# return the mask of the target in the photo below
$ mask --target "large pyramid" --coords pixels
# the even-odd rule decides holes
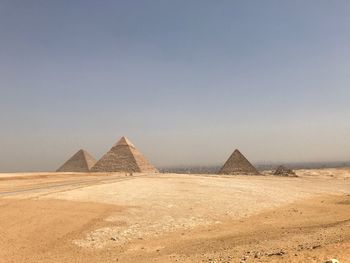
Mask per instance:
[[[92,167],[91,171],[94,172],[148,172],[159,172],[153,165],[148,162],[145,158],[126,137],[122,137],[96,164]]]
[[[76,153],[58,169],[57,172],[89,172],[91,168],[96,162],[96,160],[88,153],[84,150],[81,149]]]
[[[258,175],[259,173],[255,167],[244,157],[240,151],[236,149],[229,158],[220,170],[218,174],[236,175],[240,174],[249,175]]]

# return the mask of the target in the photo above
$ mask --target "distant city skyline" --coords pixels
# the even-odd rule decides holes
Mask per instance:
[[[152,164],[160,168],[164,167],[223,164],[237,147],[253,163],[325,162],[350,161],[350,1],[256,1],[155,1],[34,1],[0,0],[0,171],[54,171],[82,147],[98,160],[122,136],[127,136]]]

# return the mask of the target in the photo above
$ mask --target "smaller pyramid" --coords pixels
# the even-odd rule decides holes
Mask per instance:
[[[292,176],[296,177],[297,176],[295,172],[293,170],[286,167],[282,165],[280,165],[273,174],[273,175],[282,176]]]
[[[57,172],[89,172],[92,167],[96,162],[96,160],[89,153],[84,150],[81,149],[76,153],[58,169]]]
[[[259,173],[255,167],[250,163],[238,149],[236,149],[229,158],[220,170],[218,174],[235,175],[240,175],[238,174],[247,175],[258,175]]]
[[[131,173],[135,172],[154,173],[159,171],[151,164],[147,161],[145,157],[141,154],[131,142],[130,140],[125,137],[123,137],[92,167],[91,172],[126,172]]]

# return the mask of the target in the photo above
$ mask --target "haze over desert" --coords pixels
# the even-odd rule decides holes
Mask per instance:
[[[145,1],[125,0],[0,0],[0,263],[249,263],[350,263],[350,1],[310,0],[306,1],[246,0],[149,0]]]

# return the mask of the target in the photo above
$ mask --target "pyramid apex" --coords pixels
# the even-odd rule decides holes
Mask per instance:
[[[240,151],[239,149],[235,149],[233,153],[233,155],[236,155],[243,156],[243,155]]]
[[[135,147],[132,143],[126,136],[122,136],[120,140],[117,142],[115,146],[130,146],[134,148],[135,148]]]
[[[90,155],[86,150],[82,149],[81,148],[78,152],[79,154],[83,154],[85,156],[89,156]]]
[[[76,152],[77,155],[84,155],[88,154],[87,151],[83,150],[85,149],[81,149]]]

